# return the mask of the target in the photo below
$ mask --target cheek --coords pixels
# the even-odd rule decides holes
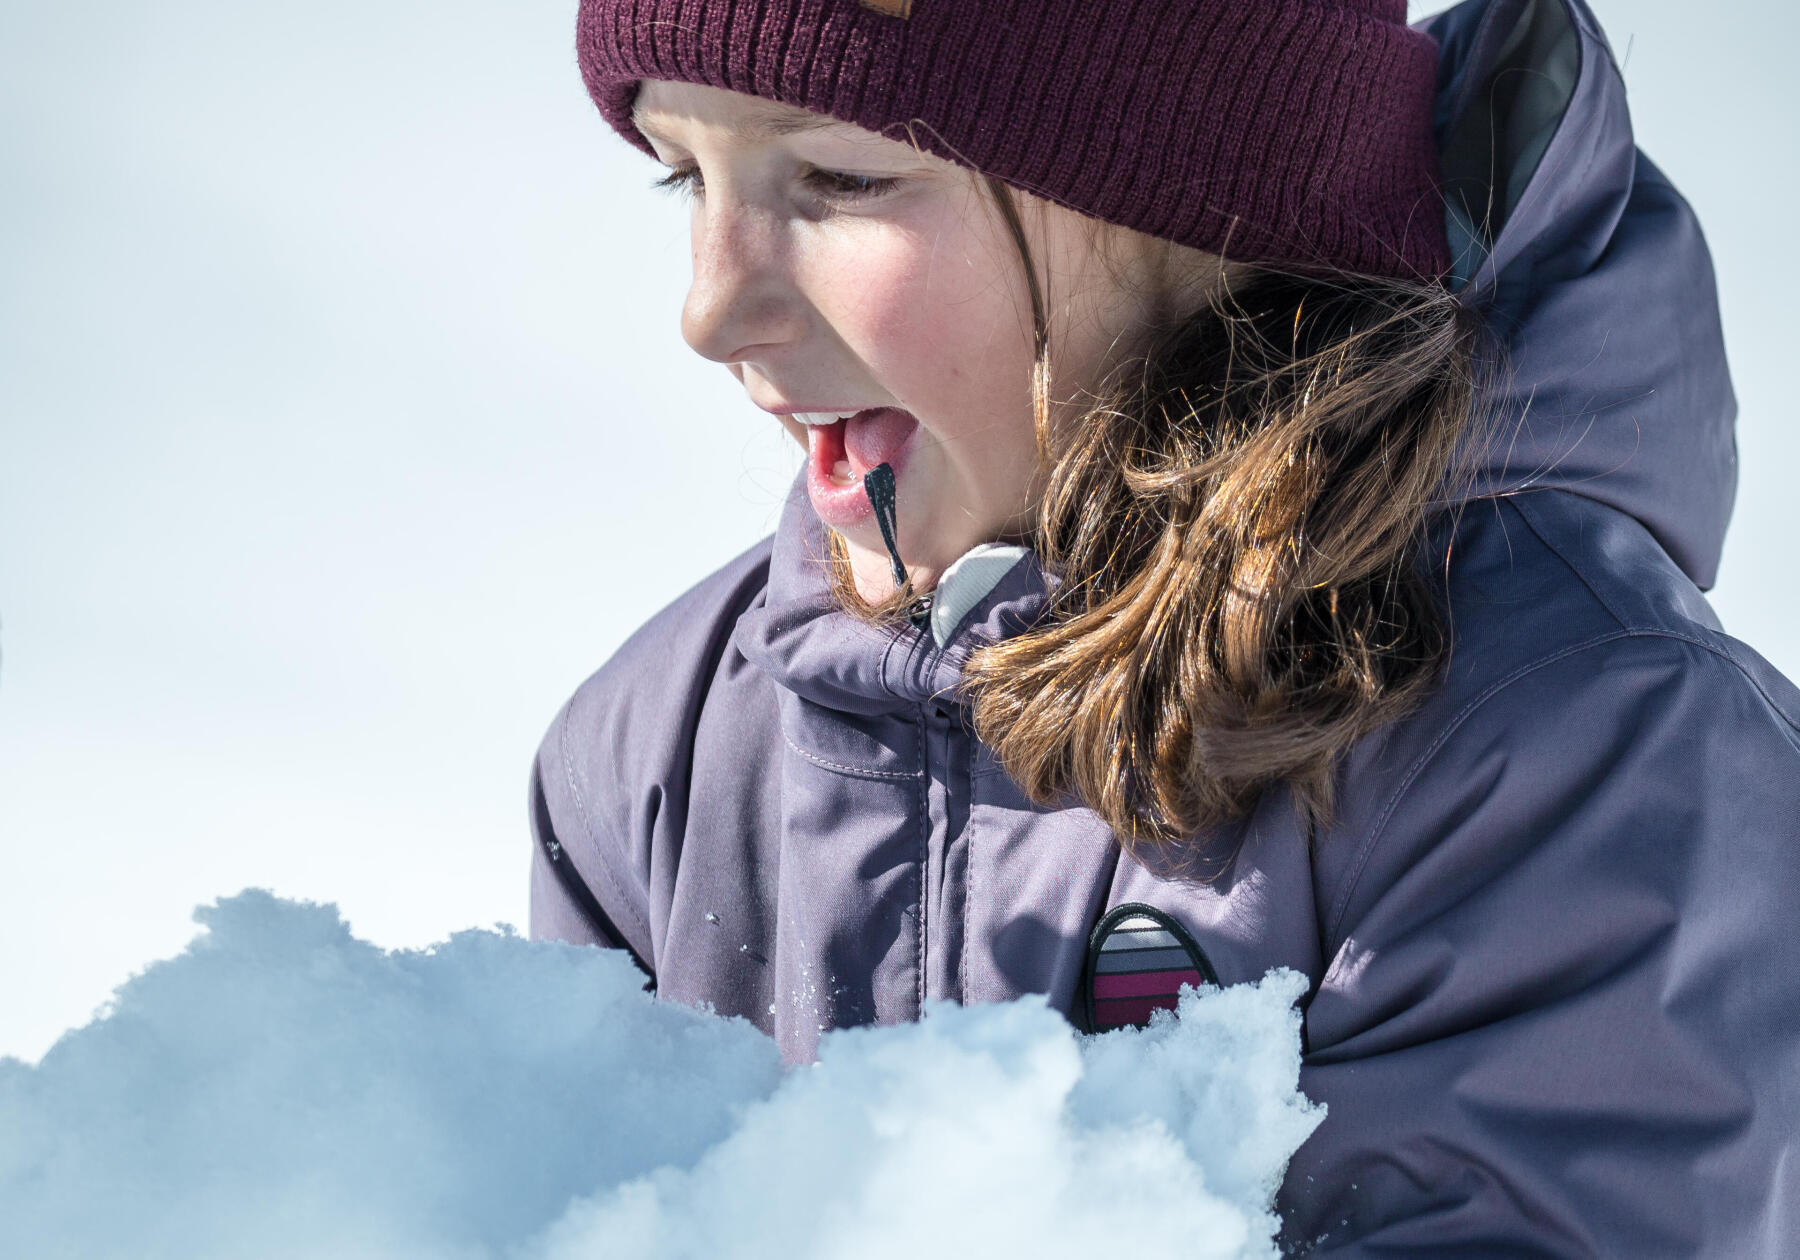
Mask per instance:
[[[835,261],[834,274],[855,280],[835,287],[835,310],[825,312],[835,330],[884,391],[904,404],[942,439],[1003,438],[1022,417],[1029,443],[1030,313],[1019,264],[1006,272],[996,265],[993,245],[963,233],[914,229]]]

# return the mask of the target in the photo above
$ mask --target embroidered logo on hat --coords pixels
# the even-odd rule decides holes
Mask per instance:
[[[904,20],[910,16],[913,0],[857,0],[862,6],[882,14]]]
[[[1181,985],[1219,984],[1216,972],[1194,939],[1166,913],[1141,903],[1125,903],[1114,908],[1101,919],[1090,936],[1084,980],[1086,1026],[1095,1033],[1126,1026],[1143,1026],[1155,1009],[1175,1009]]]

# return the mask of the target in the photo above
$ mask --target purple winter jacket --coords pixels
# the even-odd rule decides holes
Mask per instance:
[[[914,1019],[928,997],[978,1003],[1040,992],[1080,1023],[1090,933],[1113,906],[1147,904],[1183,927],[1225,984],[1287,966],[1308,975],[1301,1085],[1330,1115],[1294,1157],[1279,1200],[1288,1248],[1333,1256],[1800,1257],[1800,692],[1721,627],[1699,592],[1712,584],[1735,485],[1734,413],[1709,256],[1691,209],[1635,145],[1614,55],[1582,0],[1472,0],[1427,23],[1442,45],[1438,129],[1460,276],[1510,353],[1514,373],[1493,392],[1511,420],[1484,454],[1477,496],[1440,521],[1455,649],[1446,679],[1419,710],[1356,746],[1343,762],[1336,823],[1309,836],[1285,791],[1270,791],[1250,818],[1193,841],[1217,877],[1202,886],[1121,854],[1108,829],[1084,808],[1034,809],[971,731],[953,687],[972,648],[1020,631],[1045,601],[1047,578],[1025,551],[946,574],[931,628],[880,632],[833,611],[820,578],[821,528],[798,482],[777,530],[648,621],[569,701],[544,738],[533,777],[532,935],[629,948],[667,997],[746,1017],[804,1061],[824,1028]]]

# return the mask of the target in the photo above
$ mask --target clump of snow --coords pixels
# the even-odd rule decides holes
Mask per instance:
[[[1194,1257],[1275,1257],[1273,1195],[1289,1157],[1324,1114],[1297,1092],[1299,976],[1278,971],[1257,985],[1184,993],[1178,1019],[1160,1014],[1149,1028],[1081,1038],[1039,999],[979,1007],[932,1006],[920,1024],[827,1033],[817,1064],[784,1072],[773,1043],[749,1025],[650,998],[624,955],[471,930],[425,951],[385,952],[352,937],[335,909],[248,891],[195,912],[207,929],[184,953],[129,980],[95,1021],[64,1036],[36,1066],[0,1059],[0,1254],[8,1257],[375,1258],[386,1260],[632,1260],[671,1257],[1090,1256],[1098,1251]]]
[[[196,912],[208,929],[180,957],[154,965],[121,987],[104,1017],[58,1040],[36,1068],[0,1061],[0,1254],[33,1257],[487,1256],[554,1219],[574,1195],[641,1175],[665,1163],[690,1163],[730,1132],[738,1104],[770,1095],[781,1079],[779,1055],[755,1029],[645,999],[641,974],[620,958],[483,931],[462,932],[428,952],[387,952],[353,938],[334,907],[290,902],[252,890]]]

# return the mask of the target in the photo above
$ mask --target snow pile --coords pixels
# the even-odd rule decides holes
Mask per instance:
[[[1179,1019],[1084,1039],[1039,1000],[971,1008],[935,1006],[918,1025],[827,1034],[816,1065],[784,1073],[773,1044],[749,1025],[650,999],[624,956],[469,930],[427,951],[385,952],[353,938],[333,907],[291,902],[251,890],[196,912],[207,929],[184,953],[131,979],[96,1021],[63,1037],[36,1066],[0,1059],[0,1256],[492,1260],[683,1257],[1086,1256],[1124,1246],[1138,1255],[1275,1257],[1272,1197],[1288,1158],[1323,1115],[1297,1093],[1299,976],[1275,972],[1261,984],[1185,995]]]

